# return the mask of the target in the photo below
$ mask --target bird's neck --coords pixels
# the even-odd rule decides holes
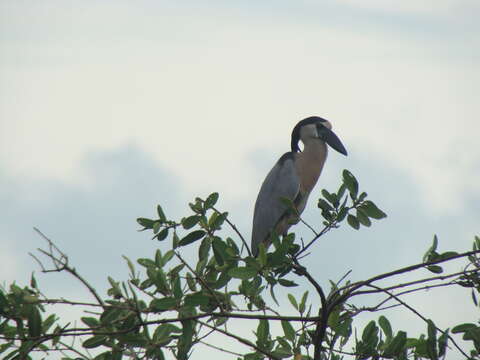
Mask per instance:
[[[327,156],[327,147],[325,143],[316,139],[305,142],[303,152],[298,153],[297,170],[301,175],[301,190],[304,192],[309,193],[315,185],[320,175]]]

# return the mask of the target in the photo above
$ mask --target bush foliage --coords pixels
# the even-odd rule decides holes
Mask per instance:
[[[448,352],[456,352],[465,358],[480,359],[480,327],[478,321],[453,325],[448,329],[438,329],[433,319],[428,319],[403,300],[405,294],[450,286],[471,288],[471,300],[478,307],[477,298],[480,287],[480,238],[474,238],[473,250],[460,254],[452,251],[438,252],[438,238],[434,237],[433,243],[419,263],[357,282],[348,281],[348,273],[339,281],[330,281],[330,289],[324,289],[316,280],[319,276],[301,264],[319,238],[345,224],[357,230],[387,216],[359,188],[358,181],[345,169],[337,191],[322,190],[318,205],[323,220],[320,231],[306,223],[312,231],[312,239],[306,243],[295,238],[295,233],[273,238],[273,246],[267,250],[261,244],[258,257],[252,257],[247,243],[226,212],[217,210],[218,193],[213,193],[205,199],[196,198],[190,205],[191,213],[179,220],[170,219],[159,204],[156,219],[137,218],[141,227],[161,243],[151,258],[125,259],[130,277],[122,282],[108,276],[110,287],[106,296],[100,296],[69,262],[68,257],[49,239],[37,230],[47,243],[47,249],[34,256],[44,272],[61,271],[69,273],[79,281],[92,296],[93,302],[88,304],[65,298],[53,299],[42,293],[33,274],[29,286],[20,287],[14,283],[0,289],[0,353],[3,359],[19,359],[44,358],[59,352],[63,359],[189,359],[198,346],[208,346],[222,353],[221,357],[250,360],[261,359],[407,359],[443,359]],[[413,312],[425,327],[425,334],[410,338],[405,330],[395,329],[383,311],[396,306],[407,312]],[[88,309],[79,326],[66,323],[55,314],[57,304]],[[277,300],[280,288],[296,289],[286,296],[296,315],[284,316]],[[429,277],[398,283],[395,277],[426,268],[433,274]],[[235,319],[247,319],[252,335],[248,338],[235,331]],[[466,264],[461,272],[445,273],[442,265],[460,259]],[[381,299],[373,306],[358,306],[358,299],[374,294]],[[367,311],[373,319],[362,329],[355,326],[354,320]],[[231,349],[214,342],[220,335],[236,340],[237,346]],[[451,334],[460,334],[465,342],[460,346]],[[387,287],[378,284],[386,279],[395,284]],[[224,236],[225,228],[230,228],[233,237]],[[302,277],[307,287],[296,284]],[[75,347],[70,339],[80,339]],[[284,199],[285,204],[295,210],[291,203]],[[272,327],[274,321],[281,326]]]

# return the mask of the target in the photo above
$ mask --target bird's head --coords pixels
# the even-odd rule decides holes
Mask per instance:
[[[317,116],[313,116],[302,120],[293,128],[291,139],[291,148],[292,152],[300,152],[299,143],[300,139],[304,143],[312,138],[321,140],[337,151],[347,156],[347,151],[342,143],[335,133],[331,130],[333,125],[327,120]]]

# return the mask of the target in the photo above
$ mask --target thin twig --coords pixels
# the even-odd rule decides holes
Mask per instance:
[[[238,353],[222,348],[208,343],[204,341],[198,341],[201,343],[206,346],[223,352],[233,355],[237,356],[242,357],[245,355]],[[212,330],[212,332],[214,331],[216,330]]]
[[[439,280],[444,280],[461,275],[465,275],[472,274],[480,272],[480,269],[473,270],[463,271],[451,274],[431,277],[413,281],[387,287],[381,289],[384,290],[394,290],[400,288],[427,282]],[[372,294],[376,293],[383,292],[378,290],[372,289],[374,290],[368,290],[356,291],[350,294],[352,296],[366,294]]]
[[[316,232],[316,235],[310,242],[295,254],[295,255],[297,258],[304,252],[319,238],[325,234],[331,229],[335,226],[335,221],[334,223],[327,225],[317,234]]]
[[[336,290],[336,293],[339,294],[343,291],[347,291],[337,299],[333,305],[334,306],[345,301],[356,290],[362,287],[362,286],[366,286],[376,281],[391,277],[412,271],[429,266],[449,261],[456,259],[463,258],[475,254],[480,253],[480,250],[471,251],[459,254],[448,258],[424,263],[420,263],[399,269],[375,276],[369,279],[350,284]]]
[[[300,217],[299,218],[300,222],[301,222],[311,230],[314,234],[314,235],[318,237],[319,235],[314,228]]]
[[[234,230],[241,240],[247,250],[249,256],[252,256],[252,253],[248,244],[240,232],[234,224],[226,217],[225,221],[227,222],[230,227]],[[223,214],[221,212],[214,207],[212,207],[213,210],[219,214]]]
[[[199,276],[196,272],[180,255],[176,250],[175,254],[180,261],[194,274],[197,279],[207,290],[213,297],[217,303],[222,313],[226,311],[225,310],[223,306],[221,301],[220,301],[215,293],[210,287],[204,280],[201,276]]]
[[[52,271],[57,271],[59,272],[64,270],[68,272],[78,279],[90,292],[95,298],[99,304],[103,306],[104,302],[97,293],[95,289],[73,268],[68,265],[68,258],[53,242],[38,229],[34,227],[34,229],[49,245],[50,252],[46,252],[45,250],[37,249],[46,256],[50,258],[57,269]],[[60,260],[53,254],[54,250],[60,254]]]

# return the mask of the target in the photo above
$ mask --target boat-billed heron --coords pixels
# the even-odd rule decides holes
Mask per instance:
[[[267,249],[271,242],[270,237],[273,231],[278,235],[286,235],[289,228],[303,211],[305,207],[310,193],[318,180],[327,157],[327,144],[340,153],[347,155],[347,151],[340,140],[335,134],[329,121],[320,117],[313,116],[302,120],[294,127],[291,137],[291,151],[284,154],[277,162],[268,174],[262,185],[255,204],[251,245],[253,255],[257,257],[260,242],[264,244]],[[291,199],[298,213],[297,215],[281,200],[282,198]],[[300,139],[303,144],[303,151],[300,150],[299,143]]]

